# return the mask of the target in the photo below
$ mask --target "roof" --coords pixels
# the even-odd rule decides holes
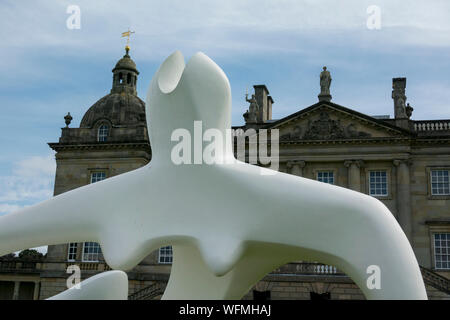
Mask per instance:
[[[126,93],[111,93],[105,96],[92,105],[84,115],[80,124],[80,127],[92,127],[100,120],[104,119],[110,121],[114,126],[129,125],[135,125],[142,121],[145,121],[145,102],[135,95]]]
[[[113,72],[117,71],[115,70],[123,69],[133,71],[139,74],[135,63],[130,57],[127,52],[116,64],[115,67],[112,71]]]
[[[270,123],[266,123],[265,128],[273,128],[300,116],[324,105],[338,110],[361,118],[375,123],[381,126],[387,127],[394,130],[399,131],[405,134],[410,135],[415,133],[411,131],[394,125],[382,119],[378,119],[370,116],[337,104],[332,102],[324,101],[320,101],[312,105],[297,112],[291,114],[285,117]]]

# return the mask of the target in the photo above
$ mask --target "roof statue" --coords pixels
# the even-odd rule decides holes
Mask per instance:
[[[329,71],[327,71],[327,67],[325,65],[320,75],[320,83],[321,91],[318,97],[319,97],[319,101],[331,101],[330,87],[332,79]]]
[[[151,252],[163,246],[173,245],[174,258],[170,278],[163,299],[240,299],[259,280],[274,269],[291,261],[316,261],[335,266],[352,278],[368,299],[427,299],[426,292],[417,260],[407,238],[393,215],[383,203],[373,197],[344,188],[280,172],[269,175],[261,174],[266,169],[235,160],[231,146],[231,139],[225,140],[222,151],[216,149],[216,163],[176,164],[171,160],[174,145],[173,134],[180,127],[195,135],[197,128],[193,122],[201,121],[200,130],[212,129],[226,137],[231,124],[231,93],[229,81],[220,67],[203,53],[196,53],[186,65],[182,54],[177,50],[164,61],[154,76],[149,87],[145,108],[153,156],[151,162],[141,168],[66,192],[43,202],[0,217],[0,255],[32,247],[53,244],[88,241],[99,242],[106,261],[113,269],[127,271],[134,267]],[[94,292],[97,298],[107,297],[110,290],[126,291],[118,273],[117,286],[100,286],[102,293]],[[330,75],[325,72],[321,83],[323,94],[329,94]],[[375,287],[369,285],[372,270],[379,270],[380,285]],[[119,292],[116,298],[125,298],[125,294]],[[62,298],[72,298],[62,293]]]
[[[254,93],[251,95],[251,99],[248,99],[248,93],[246,93],[245,98],[246,101],[250,103],[248,110],[243,114],[246,123],[255,123],[258,121],[257,117],[258,115],[259,107]]]

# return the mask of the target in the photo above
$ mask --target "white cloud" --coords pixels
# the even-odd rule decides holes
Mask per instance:
[[[31,177],[54,176],[55,172],[56,166],[53,153],[45,157],[41,156],[33,156],[23,160],[19,161],[17,165],[13,171],[14,175],[24,177]]]
[[[9,175],[0,176],[0,210],[0,216],[6,214],[10,213],[33,204],[37,203],[52,197],[53,193],[53,186],[56,167],[53,153],[46,156],[32,156],[18,161],[13,167]],[[47,252],[47,246],[32,248],[44,254]]]
[[[0,215],[12,212],[28,205],[34,204],[49,198],[53,195],[53,185],[56,166],[53,153],[47,156],[33,156],[19,161],[14,165],[11,173],[0,177],[0,210]]]
[[[348,48],[349,53],[363,47],[372,53],[400,53],[413,52],[418,48],[450,48],[450,21],[447,14],[450,10],[450,2],[443,0],[430,1],[420,0],[409,3],[398,0],[346,0],[339,1],[287,0],[265,1],[256,0],[242,1],[238,0],[220,1],[201,0],[191,1],[177,0],[159,1],[137,0],[130,3],[79,0],[75,2],[71,1],[44,0],[37,2],[3,1],[0,5],[0,28],[6,36],[0,43],[0,67],[8,76],[5,86],[17,85],[34,81],[67,81],[69,70],[63,67],[78,58],[93,63],[107,59],[115,59],[122,53],[125,40],[119,35],[129,27],[136,31],[131,42],[133,58],[140,63],[152,61],[161,61],[177,48],[188,57],[197,51],[202,51],[216,59],[239,61],[244,55],[261,56],[269,54],[301,53],[302,60],[314,62],[338,48]],[[68,30],[65,22],[69,16],[66,12],[67,5],[79,5],[81,12],[81,29]],[[381,8],[381,30],[367,30],[367,7],[376,4]],[[64,56],[64,63],[52,63],[52,58],[60,59]]]
[[[120,33],[129,27],[136,30],[133,46],[140,47],[139,53],[151,57],[176,49],[195,50],[199,47],[205,50],[216,48],[235,51],[245,48],[254,52],[265,50],[273,50],[278,47],[278,43],[265,43],[258,40],[265,37],[267,33],[277,35],[281,38],[288,38],[294,35],[312,35],[319,40],[333,38],[335,34],[345,32],[348,39],[359,38],[358,33],[366,31],[367,8],[373,2],[356,0],[339,1],[283,0],[271,1],[249,0],[211,1],[207,0],[187,1],[147,1],[141,0],[128,3],[119,2],[77,1],[81,11],[81,30],[70,30],[66,28],[66,19],[70,16],[66,12],[67,6],[74,3],[67,1],[46,0],[35,4],[12,1],[0,5],[3,17],[0,21],[0,27],[4,34],[9,34],[8,40],[0,43],[4,53],[16,60],[17,55],[11,55],[9,50],[20,49],[46,50],[50,55],[53,50],[64,51],[68,56],[76,48],[86,48],[86,54],[111,52],[116,49],[121,40]],[[380,37],[392,44],[409,44],[439,46],[450,46],[450,21],[447,14],[450,10],[450,3],[446,1],[416,1],[412,4],[397,0],[379,0],[375,2],[381,9],[381,24]],[[297,47],[297,44],[291,44],[291,49]]]

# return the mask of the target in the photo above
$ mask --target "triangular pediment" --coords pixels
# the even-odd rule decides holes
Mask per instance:
[[[279,129],[280,140],[294,141],[297,140],[351,140],[393,138],[403,138],[411,136],[408,131],[383,121],[330,102],[319,103],[272,123],[270,129]]]

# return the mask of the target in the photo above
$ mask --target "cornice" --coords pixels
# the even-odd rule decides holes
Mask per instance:
[[[86,144],[80,143],[76,144],[54,143],[47,143],[51,148],[56,151],[75,150],[99,150],[122,149],[146,149],[150,152],[151,148],[149,142],[145,141],[138,141],[134,142],[112,143],[94,143]]]

